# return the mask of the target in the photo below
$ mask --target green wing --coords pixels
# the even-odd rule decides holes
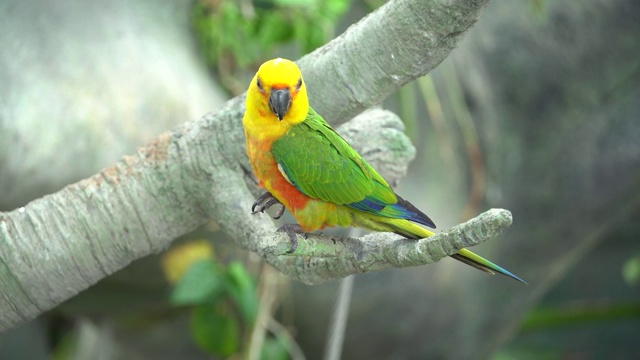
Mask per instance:
[[[281,171],[285,173],[288,180],[302,192],[308,196],[339,204],[354,204],[367,200],[380,205],[375,208],[383,208],[388,204],[394,204],[398,201],[396,195],[383,178],[338,134],[311,108],[305,121],[295,126],[285,135],[273,143],[272,152]]]

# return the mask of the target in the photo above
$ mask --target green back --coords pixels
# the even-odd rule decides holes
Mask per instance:
[[[295,126],[285,135],[273,143],[272,152],[281,169],[285,173],[292,184],[309,197],[316,198],[338,204],[351,204],[360,202],[364,200],[382,206],[397,203],[397,197],[384,179],[333,129],[311,108],[305,121]]]

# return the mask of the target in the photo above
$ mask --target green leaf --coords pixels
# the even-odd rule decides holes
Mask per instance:
[[[65,333],[62,338],[58,341],[56,345],[51,351],[49,359],[54,360],[63,360],[72,359],[76,355],[78,343],[78,333],[77,329],[74,331]]]
[[[306,32],[307,38],[304,47],[305,52],[310,52],[321,46],[325,43],[325,35],[322,27],[318,24],[311,23],[307,29],[307,34]]]
[[[316,0],[275,0],[272,2],[278,6],[286,8],[287,7],[308,7],[310,8],[316,6],[317,2]]]
[[[333,22],[337,22],[337,21],[342,15],[346,13],[349,8],[351,4],[351,0],[326,0],[320,3],[322,7],[320,12],[324,14],[326,18],[327,18]]]
[[[293,37],[293,29],[291,25],[282,13],[274,12],[265,13],[259,18],[259,20],[256,24],[255,36],[260,44],[265,50],[269,50],[274,47],[279,43],[282,43],[291,40]]]
[[[173,305],[195,305],[202,304],[211,300],[212,298],[223,290],[223,275],[217,264],[211,260],[203,260],[195,263],[191,266],[187,272],[174,288],[171,294],[170,300]]]
[[[284,341],[278,338],[267,338],[264,342],[261,352],[261,360],[286,360],[290,358],[288,353],[287,346]]]
[[[251,276],[247,271],[244,265],[238,262],[232,262],[227,269],[227,289],[229,294],[234,301],[238,308],[240,313],[245,321],[249,324],[253,324],[257,314],[258,306],[258,299],[256,286]]]
[[[191,315],[190,330],[195,343],[203,350],[211,354],[218,355],[226,357],[238,352],[240,345],[240,327],[237,320],[231,311],[225,311],[222,306],[200,305],[194,309]]]
[[[629,286],[636,286],[640,281],[640,255],[627,260],[623,266],[622,270],[622,274],[625,281]]]

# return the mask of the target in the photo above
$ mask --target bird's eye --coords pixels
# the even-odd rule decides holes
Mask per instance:
[[[264,92],[264,89],[260,78],[257,78],[256,84],[260,91],[263,92]]]
[[[297,84],[297,90],[301,90],[300,89],[302,85],[302,78],[300,78]]]

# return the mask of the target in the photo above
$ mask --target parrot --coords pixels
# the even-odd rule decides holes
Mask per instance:
[[[243,124],[246,140],[247,155],[261,188],[266,190],[252,206],[252,213],[263,212],[270,207],[277,204],[282,206],[274,218],[282,217],[285,207],[299,223],[284,225],[280,230],[288,232],[292,245],[290,253],[295,251],[297,244],[295,233],[305,234],[328,227],[359,227],[381,232],[392,232],[413,240],[430,237],[436,234],[423,226],[435,228],[434,221],[408,201],[396,194],[383,177],[356,152],[319,114],[310,107],[306,86],[300,69],[294,62],[286,59],[277,58],[262,63],[250,84],[247,92]],[[464,248],[451,256],[459,261],[490,274],[499,273],[526,284],[524,280],[501,267]]]

